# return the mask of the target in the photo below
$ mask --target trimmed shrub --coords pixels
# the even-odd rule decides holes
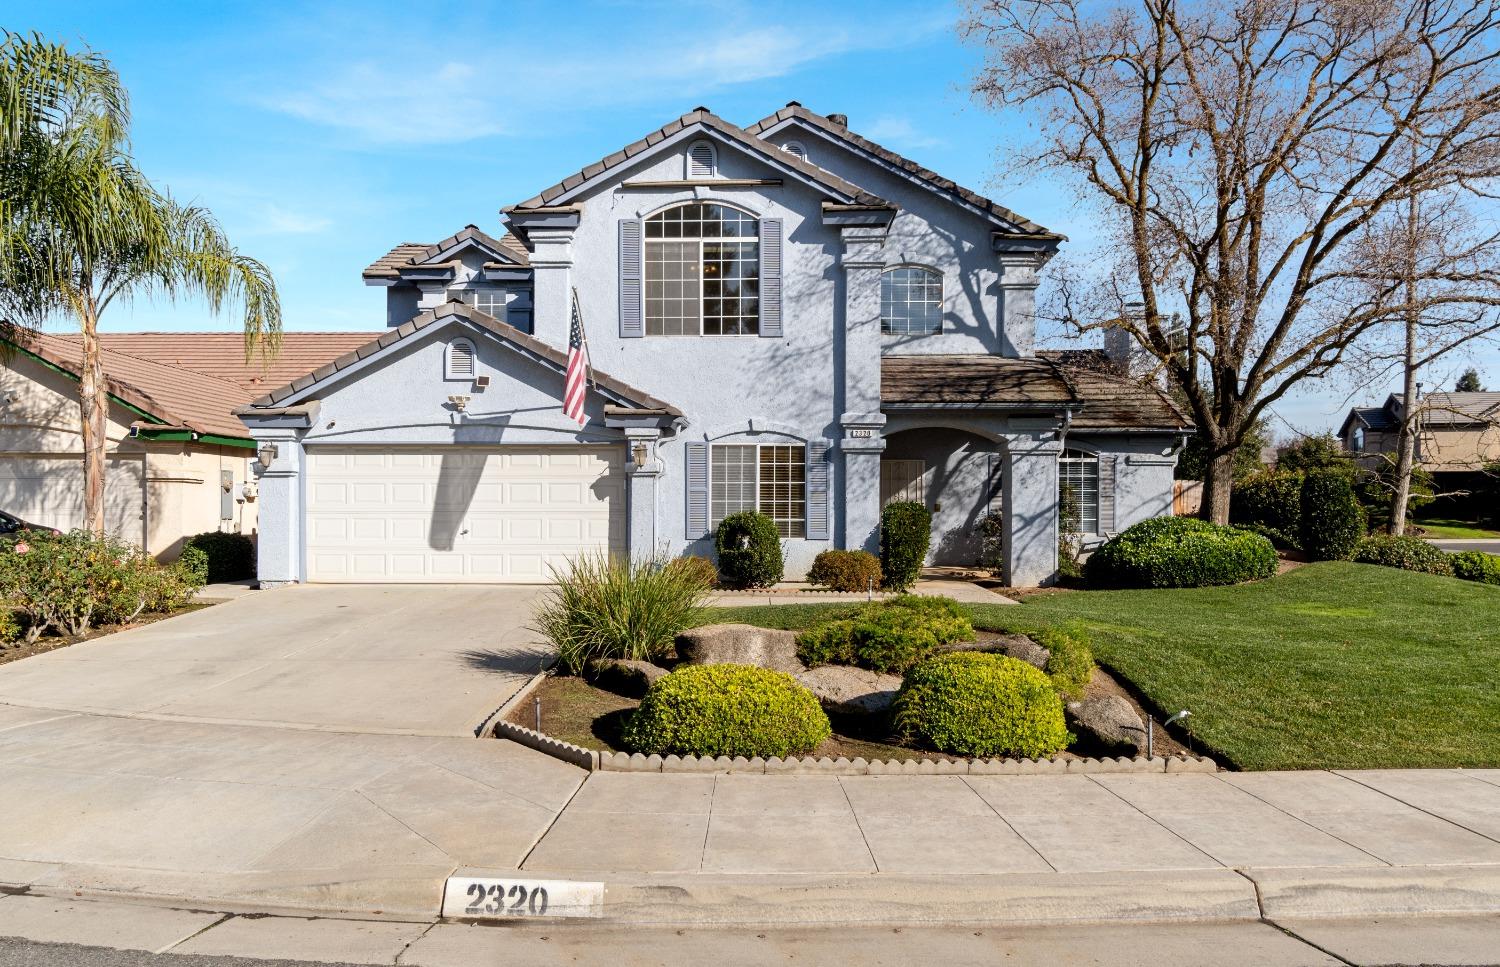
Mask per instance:
[[[642,754],[763,757],[800,755],[811,751],[833,733],[829,722],[816,697],[789,675],[752,666],[725,664],[683,666],[653,683],[623,729],[623,740],[628,747]]]
[[[1062,702],[1050,679],[1041,671],[1017,659],[979,652],[955,652],[926,661],[909,671],[894,701],[894,722],[898,733],[908,740],[918,740],[941,752],[970,757],[1048,757],[1063,748],[1068,741]]]
[[[717,587],[719,578],[718,567],[707,557],[692,555],[687,555],[670,560],[666,566],[683,570],[709,588]]]
[[[726,516],[717,529],[715,540],[720,572],[727,586],[739,588],[769,587],[782,580],[784,569],[780,534],[774,521],[767,516],[751,510]]]
[[[975,526],[975,533],[978,538],[980,549],[979,563],[983,567],[992,571],[1001,571],[1004,565],[1004,515],[997,512],[990,512],[980,517]]]
[[[1243,529],[1267,538],[1277,550],[1300,550],[1296,537],[1263,524],[1235,524]]]
[[[1268,536],[1275,534],[1283,535],[1281,543],[1272,537],[1274,544],[1294,547],[1300,531],[1302,472],[1267,471],[1253,475],[1235,484],[1231,496],[1230,520],[1234,524],[1248,527]]]
[[[1045,671],[1058,691],[1068,698],[1081,698],[1091,679],[1095,665],[1088,637],[1082,628],[1071,626],[1067,628],[1050,628],[1031,635],[1032,639],[1049,650],[1050,656],[1046,664]]]
[[[1306,474],[1301,488],[1299,541],[1302,550],[1311,561],[1349,559],[1366,533],[1366,523],[1364,511],[1355,494],[1349,475],[1338,469],[1313,470]]]
[[[881,586],[882,576],[879,559],[866,551],[826,550],[817,555],[808,573],[808,579],[810,583],[827,587],[835,591],[858,592]]]
[[[174,565],[185,575],[189,576],[196,580],[200,585],[208,583],[208,578],[210,571],[210,561],[208,556],[199,546],[185,545]]]
[[[698,622],[709,586],[704,569],[658,560],[635,560],[596,553],[576,556],[565,569],[552,569],[555,586],[539,604],[531,629],[546,637],[557,648],[561,669],[570,674],[580,674],[593,661],[602,659],[655,660],[665,657],[673,647],[676,634]]]
[[[1500,585],[1500,555],[1490,554],[1478,551],[1466,551],[1451,556],[1450,563],[1455,576],[1464,580],[1493,585]]]
[[[799,633],[797,639],[799,659],[808,666],[835,664],[854,665],[885,673],[900,674],[930,657],[943,647],[974,638],[973,627],[957,603],[949,599],[907,595],[888,601],[861,607],[848,617],[822,623]]]
[[[23,629],[20,622],[8,607],[0,606],[0,646],[13,644],[20,639],[23,633]]]
[[[256,576],[256,557],[255,544],[249,536],[235,533],[205,532],[186,538],[183,547],[185,553],[191,548],[202,552],[207,560],[205,583],[215,583],[248,579]]]
[[[1448,576],[1453,575],[1453,569],[1447,555],[1440,549],[1418,538],[1406,536],[1378,535],[1364,538],[1357,547],[1352,557],[1353,562],[1397,568],[1411,571]]]
[[[1267,538],[1238,527],[1217,525],[1196,518],[1162,517],[1138,522],[1100,547],[1087,561],[1085,572],[1089,584],[1101,587],[1194,587],[1224,585],[1269,577],[1276,572],[1277,559],[1275,549]]]
[[[898,501],[887,505],[881,512],[881,553],[880,564],[886,588],[905,591],[915,583],[923,566],[930,542],[931,530],[931,514],[923,504],[910,501]]]

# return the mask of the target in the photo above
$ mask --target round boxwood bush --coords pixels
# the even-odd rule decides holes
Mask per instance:
[[[1335,468],[1309,472],[1303,480],[1300,498],[1300,524],[1299,541],[1302,551],[1313,561],[1349,559],[1366,533],[1366,520],[1363,507],[1359,502],[1348,474]]]
[[[184,553],[191,549],[196,549],[206,557],[207,567],[205,578],[207,584],[242,580],[254,577],[256,573],[256,555],[254,541],[245,534],[214,532],[204,532],[187,538],[184,542]]]
[[[882,576],[879,559],[868,552],[860,550],[826,550],[817,555],[807,577],[810,583],[843,592],[859,592],[882,586]]]
[[[1048,757],[1063,748],[1068,740],[1062,702],[1051,680],[1041,671],[1020,660],[988,653],[956,652],[927,660],[908,672],[894,702],[894,722],[898,733],[908,740],[918,740],[942,752],[969,757]]]
[[[715,539],[720,575],[727,586],[741,588],[769,587],[782,580],[784,569],[780,535],[774,520],[753,510],[727,515],[719,525]]]
[[[918,578],[930,544],[931,528],[931,514],[922,503],[910,501],[896,501],[885,506],[881,514],[880,535],[881,555],[880,564],[886,588],[904,591],[911,587]]]
[[[1447,576],[1453,574],[1453,568],[1446,554],[1438,548],[1418,538],[1406,536],[1378,535],[1364,538],[1357,547],[1352,557],[1353,562],[1398,568],[1406,570]]]
[[[783,757],[808,753],[832,734],[830,724],[816,697],[789,675],[753,666],[726,664],[682,666],[653,683],[623,729],[623,739],[628,747],[643,754],[712,756]]]
[[[1500,555],[1490,554],[1478,551],[1466,551],[1451,556],[1450,562],[1454,575],[1464,580],[1493,585],[1500,585]]]
[[[1103,545],[1089,558],[1084,571],[1089,584],[1102,587],[1193,587],[1225,585],[1269,577],[1275,572],[1277,561],[1275,549],[1267,538],[1239,527],[1218,525],[1195,518],[1164,517],[1138,522]]]

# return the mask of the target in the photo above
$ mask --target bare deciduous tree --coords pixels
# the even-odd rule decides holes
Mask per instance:
[[[974,92],[997,110],[1022,105],[1039,111],[1043,140],[1024,161],[1033,168],[1079,176],[1119,246],[1114,275],[1089,291],[1064,287],[1063,312],[1081,329],[1108,317],[1127,331],[1181,390],[1210,456],[1204,496],[1205,517],[1227,521],[1235,452],[1265,410],[1300,382],[1330,373],[1360,338],[1414,310],[1423,317],[1455,307],[1500,304],[1500,277],[1493,266],[1462,258],[1423,260],[1409,286],[1403,217],[1412,199],[1442,192],[1466,204],[1482,205],[1500,169],[1500,0],[1373,3],[1362,0],[1117,0],[973,0],[964,30],[987,49],[987,62],[974,81]]]

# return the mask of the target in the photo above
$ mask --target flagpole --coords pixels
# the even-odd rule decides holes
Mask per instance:
[[[586,362],[586,371],[589,382],[597,389],[597,383],[593,374],[591,349],[588,342],[586,326],[582,314],[577,288],[573,285],[572,289],[573,307],[582,337],[583,348]]]

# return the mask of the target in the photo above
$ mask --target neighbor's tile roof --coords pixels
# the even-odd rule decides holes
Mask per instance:
[[[461,302],[450,301],[437,308],[427,310],[400,326],[387,331],[318,368],[254,400],[252,406],[258,408],[276,407],[295,395],[401,340],[410,337],[439,322],[457,315],[528,352],[548,360],[560,370],[567,369],[567,353]],[[590,368],[589,379],[615,395],[645,409],[657,409],[674,416],[683,415],[679,409],[599,370]]]
[[[780,110],[748,127],[746,131],[755,137],[786,120],[794,119],[802,121],[869,153],[925,182],[937,191],[954,196],[1008,223],[1019,233],[1045,238],[1064,239],[1059,235],[980,194],[964,187],[911,160],[832,121],[826,116],[812,111],[793,101]]]
[[[506,211],[544,208],[556,202],[561,196],[594,177],[624,164],[651,150],[658,144],[686,128],[700,124],[715,131],[751,151],[778,164],[793,168],[815,183],[854,204],[888,208],[889,202],[830,172],[789,154],[714,114],[706,108],[698,107],[643,138],[586,167],[528,199],[506,209]]]
[[[366,268],[361,275],[367,279],[398,278],[400,268],[426,263],[460,243],[473,240],[490,248],[504,252],[522,266],[529,266],[529,253],[516,237],[507,233],[498,238],[489,235],[473,225],[469,225],[459,232],[441,241],[431,245],[409,242],[398,245]]]
[[[243,334],[230,332],[101,333],[100,341],[109,394],[167,424],[209,434],[248,438],[245,428],[232,411],[291,374],[306,372],[372,337],[369,332],[283,333],[279,356],[265,361],[258,354],[246,361]],[[82,341],[78,334],[16,334],[15,343],[76,377],[81,367]]]
[[[1421,420],[1425,426],[1445,425],[1452,426],[1471,426],[1500,423],[1500,392],[1435,392],[1424,397]]]
[[[1015,358],[985,355],[933,355],[885,356],[882,360],[882,403],[985,409],[1073,409],[1071,426],[1076,429],[1188,429],[1192,423],[1155,387],[1093,364],[1097,357],[1045,351],[1034,358]]]

